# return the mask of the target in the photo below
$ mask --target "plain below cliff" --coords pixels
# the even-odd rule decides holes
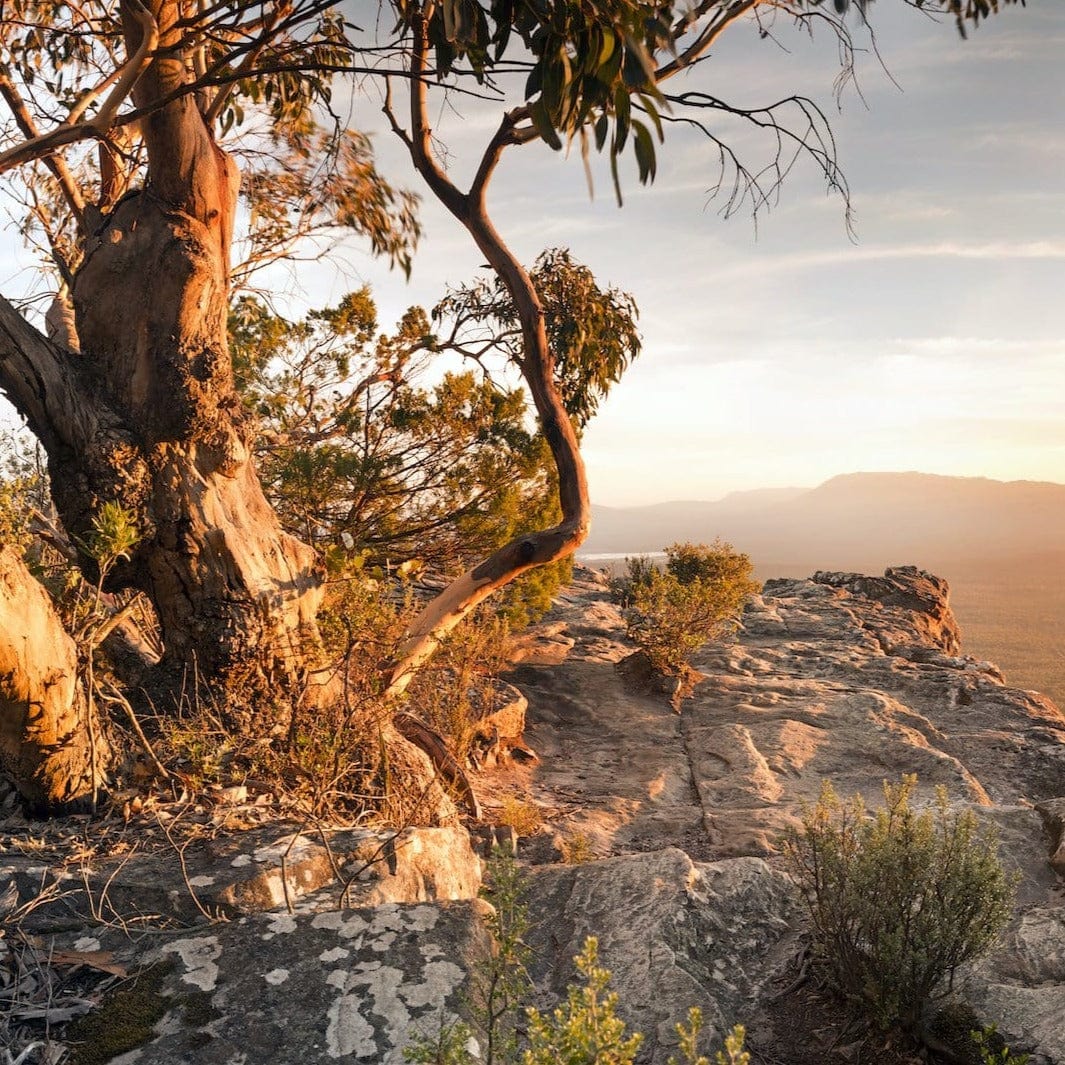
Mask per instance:
[[[1065,608],[1065,485],[1024,481],[1013,482],[912,473],[861,473],[838,476],[813,489],[797,488],[735,493],[715,502],[679,502],[640,507],[594,507],[592,532],[583,549],[584,554],[656,552],[675,540],[709,541],[720,536],[752,556],[761,579],[804,576],[817,570],[877,572],[906,560],[948,578],[968,653],[997,662],[1011,684],[1045,692],[1065,706],[1065,659],[1058,636]]]

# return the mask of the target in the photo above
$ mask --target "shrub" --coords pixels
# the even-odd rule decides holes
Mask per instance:
[[[701,1010],[697,1007],[690,1007],[687,1024],[679,1023],[675,1026],[684,1065],[711,1065],[709,1059],[698,1053],[698,1043],[703,1024]],[[713,1065],[750,1065],[751,1060],[750,1053],[744,1050],[745,1030],[742,1025],[736,1025],[724,1039],[724,1049],[716,1052]],[[675,1057],[671,1056],[667,1065],[682,1065]]]
[[[786,838],[784,849],[797,878],[812,921],[817,952],[838,992],[855,1002],[883,1027],[897,1025],[914,1034],[919,1030],[926,1007],[949,988],[957,967],[987,952],[1009,917],[1013,886],[997,857],[997,839],[993,830],[979,826],[973,813],[949,811],[945,791],[939,790],[936,810],[917,813],[910,804],[917,777],[907,776],[899,785],[884,785],[885,806],[869,818],[859,795],[843,804],[826,782],[817,806],[805,813],[801,830]]]
[[[626,557],[626,572],[624,576],[615,576],[610,579],[609,586],[613,601],[626,608],[632,606],[636,589],[649,585],[659,570],[650,556]]]
[[[497,825],[512,828],[517,835],[522,837],[534,835],[541,827],[543,823],[543,814],[539,807],[532,801],[517,798],[508,795],[504,798],[502,806],[497,816]]]
[[[1031,1055],[1025,1054],[1013,1054],[1005,1044],[993,1025],[980,1030],[975,1030],[970,1034],[978,1050],[982,1065],[1027,1065]]]
[[[618,995],[608,990],[611,973],[598,965],[597,940],[589,936],[575,962],[584,985],[570,985],[565,1003],[546,1016],[534,1008],[528,1009],[529,1047],[524,1056],[524,1065],[628,1065],[634,1061],[643,1038],[640,1033],[627,1034],[625,1024],[616,1014]]]
[[[559,846],[563,863],[569,865],[579,865],[593,861],[596,857],[587,834],[580,831],[572,831],[560,837]]]
[[[746,601],[760,590],[760,586],[752,577],[752,565],[748,556],[735,551],[730,544],[716,539],[712,545],[677,543],[667,548],[667,561],[664,573],[649,565],[646,559],[630,560],[627,594],[630,604],[627,616],[629,637],[647,654],[656,671],[671,674],[683,673],[693,654],[708,641],[720,639],[736,630]]]

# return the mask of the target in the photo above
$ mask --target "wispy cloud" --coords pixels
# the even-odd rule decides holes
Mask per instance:
[[[743,262],[704,275],[704,280],[725,282],[753,276],[764,276],[767,272],[778,273],[798,272],[824,267],[845,267],[863,263],[942,258],[969,260],[1065,260],[1065,240],[995,241],[967,243],[955,240],[944,240],[924,243],[918,242],[895,244],[862,245],[808,252],[785,253],[769,258]]]

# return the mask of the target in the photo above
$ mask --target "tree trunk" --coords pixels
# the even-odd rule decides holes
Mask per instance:
[[[234,389],[226,339],[228,230],[234,195],[220,180],[216,193],[217,217],[227,219],[212,227],[161,200],[151,187],[126,199],[109,219],[78,274],[73,291],[83,366],[136,441],[137,462],[112,451],[87,478],[85,453],[69,454],[50,469],[57,503],[66,526],[84,539],[100,502],[113,497],[133,512],[144,538],[128,562],[115,567],[115,583],[144,590],[156,607],[164,636],[164,670],[209,678],[215,695],[230,689],[221,706],[233,725],[260,727],[297,696],[307,655],[316,643],[315,617],[320,597],[320,578],[313,550],[284,533],[263,495],[250,458],[251,429]],[[246,713],[253,702],[259,706],[254,723]],[[123,477],[134,466],[138,472],[132,483]]]
[[[108,760],[108,746],[78,671],[78,657],[74,641],[66,634],[46,592],[21,561],[14,547],[0,547],[0,763],[35,811],[47,814],[90,808],[103,779],[103,772]]]
[[[118,502],[131,513],[143,539],[108,575],[108,589],[136,588],[148,594],[159,616],[165,650],[159,678],[179,687],[197,677],[206,682],[229,726],[262,730],[285,725],[290,706],[301,698],[309,659],[317,647],[316,617],[322,580],[313,550],[283,532],[261,489],[250,460],[251,427],[234,389],[227,340],[230,244],[239,178],[234,163],[218,148],[193,96],[175,96],[189,77],[179,43],[182,32],[175,0],[153,0],[146,4],[159,32],[159,49],[132,89],[136,106],[156,109],[140,124],[149,159],[146,187],[123,198],[88,242],[72,290],[78,350],[58,350],[0,302],[0,382],[47,450],[54,500],[72,540],[83,547],[93,537],[93,522],[104,502]],[[137,55],[144,30],[144,10],[136,0],[121,0],[127,53]],[[86,551],[82,566],[93,577],[94,562]]]

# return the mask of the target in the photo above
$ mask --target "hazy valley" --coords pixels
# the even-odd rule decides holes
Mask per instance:
[[[1001,482],[980,478],[957,478],[911,473],[838,476],[813,489],[791,488],[735,493],[715,502],[680,502],[629,508],[595,507],[593,530],[581,554],[595,564],[595,556],[653,552],[676,540],[708,541],[719,535],[753,557],[759,579],[783,576],[804,577],[819,569],[879,573],[888,565],[915,564],[950,581],[954,609],[961,626],[965,652],[998,663],[1012,685],[1043,691],[1065,706],[1065,651],[1060,634],[1065,604],[1065,485],[1035,482]]]

